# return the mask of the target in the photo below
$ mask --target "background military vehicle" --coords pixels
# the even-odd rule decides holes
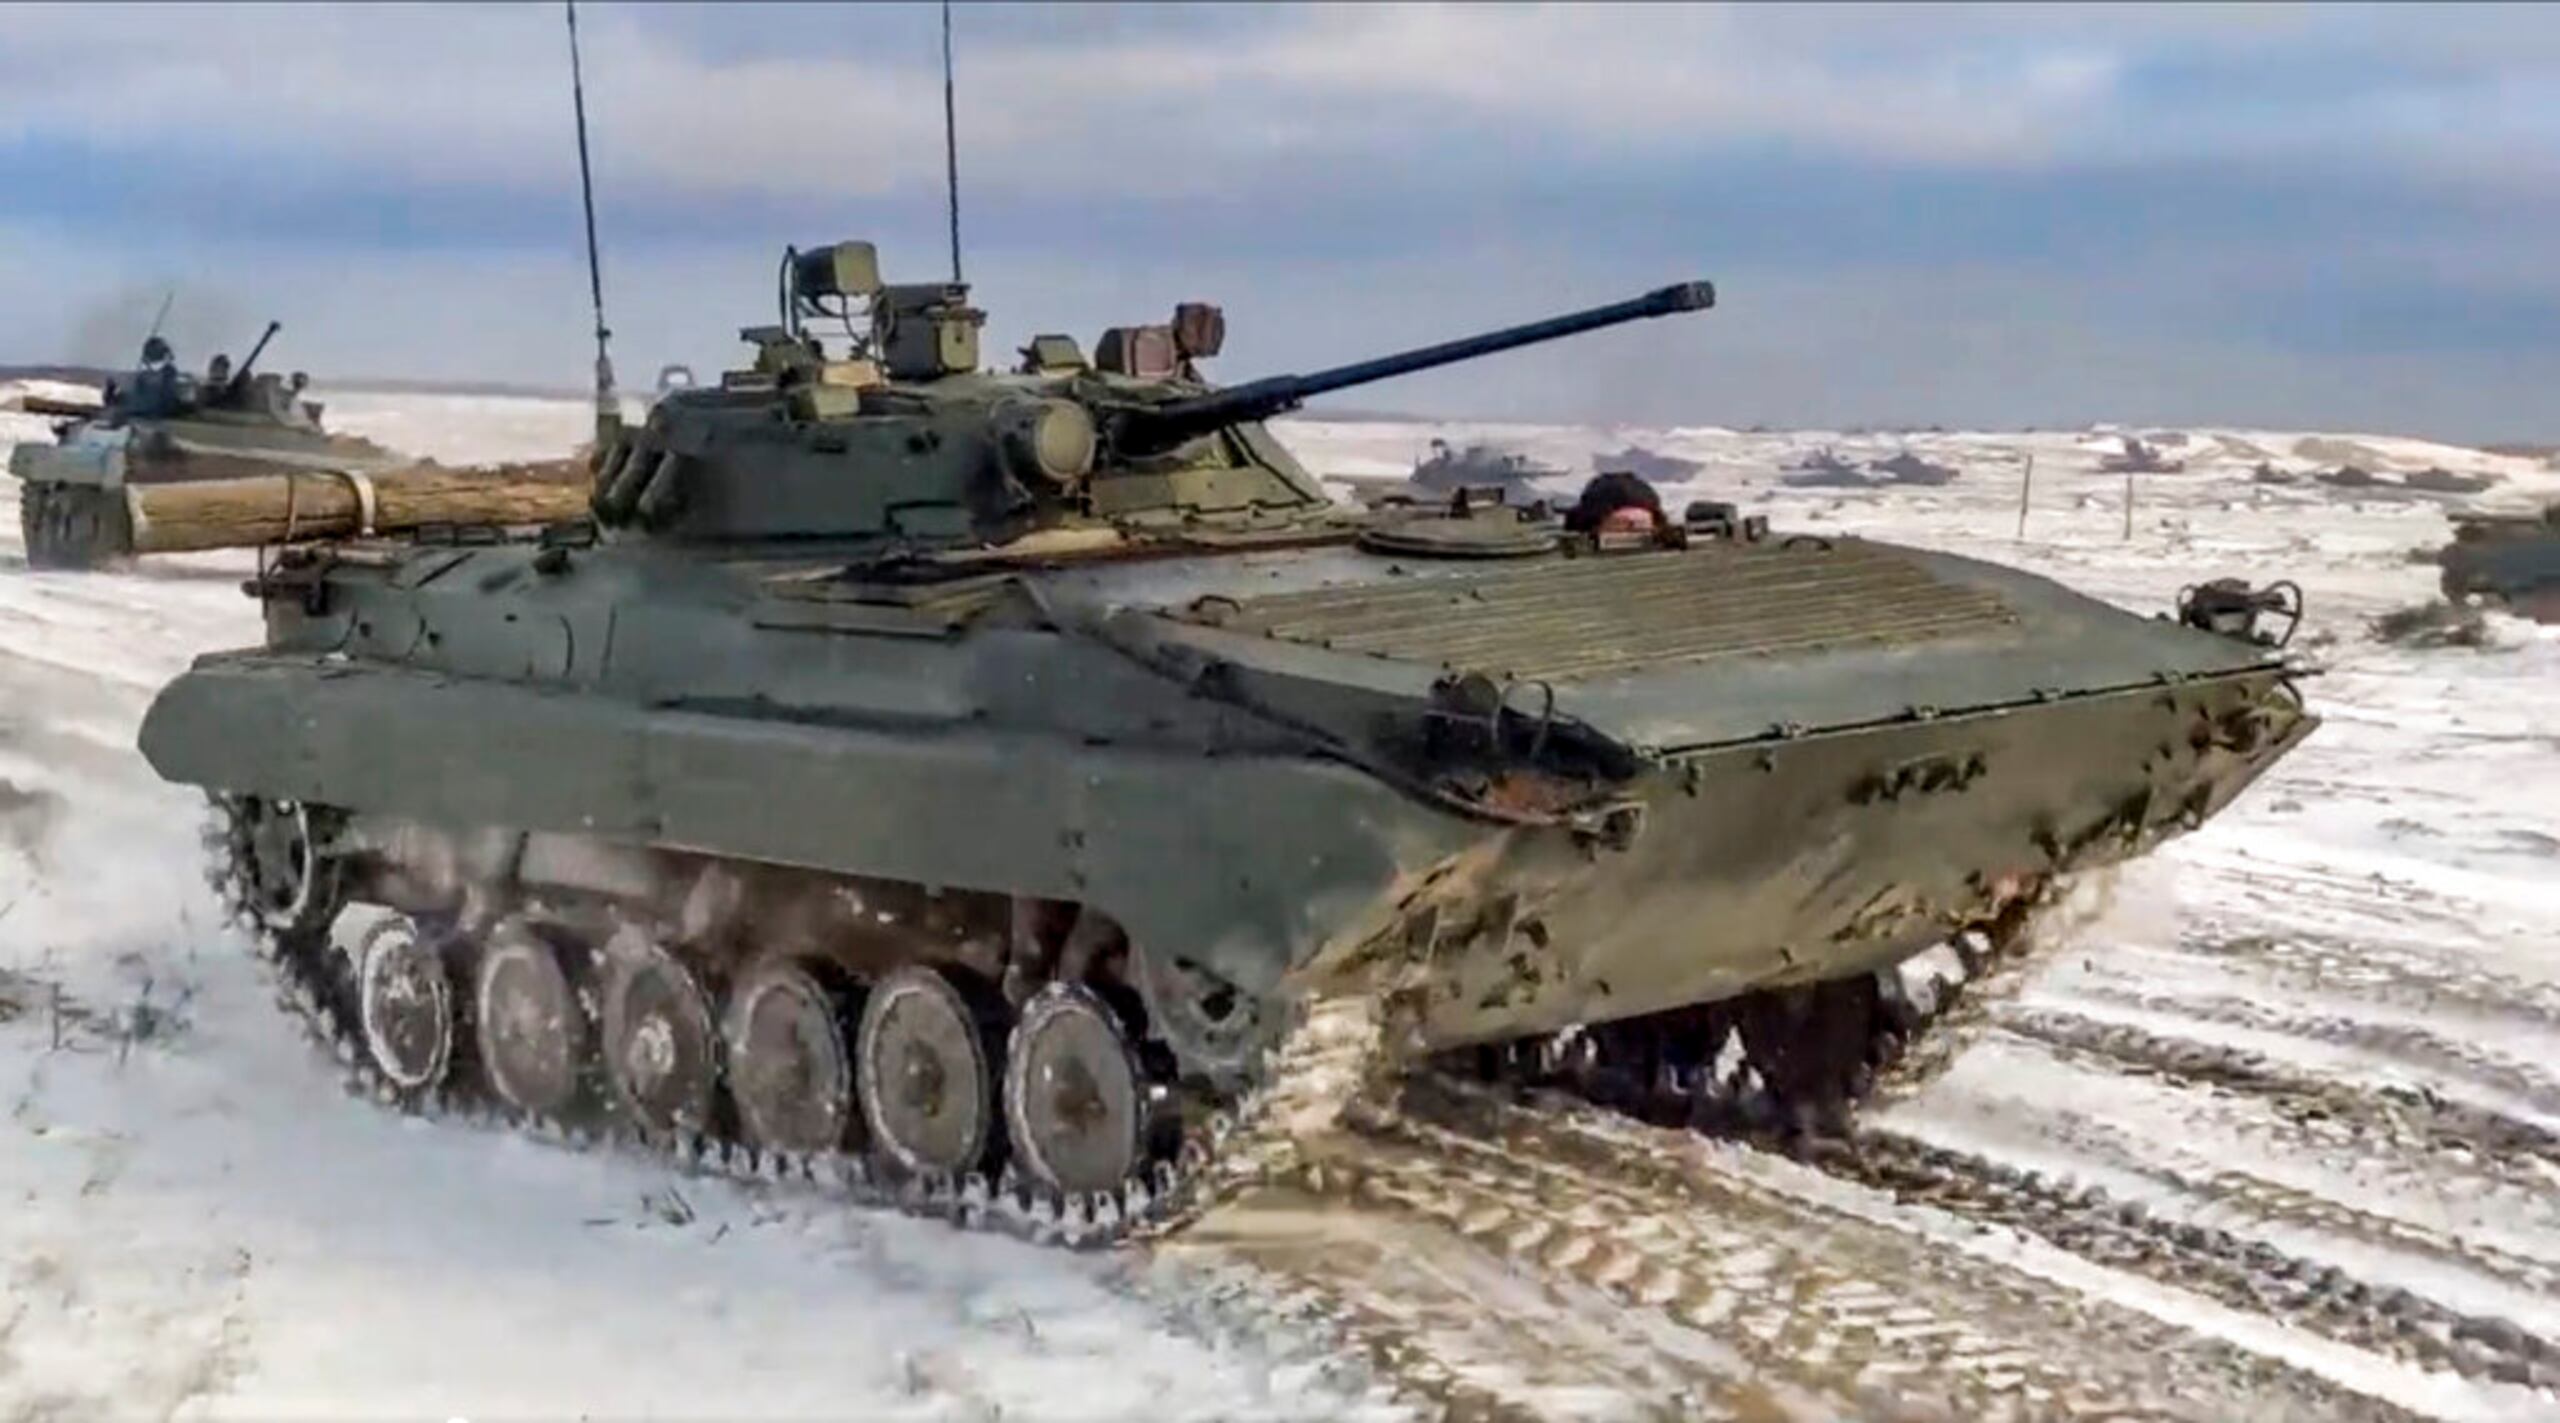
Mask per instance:
[[[1868,469],[1884,476],[1889,483],[1934,487],[1952,483],[1962,472],[1955,466],[1931,461],[1905,449],[1888,458],[1870,463]]]
[[[1215,307],[1182,305],[1170,324],[1032,339],[1011,373],[979,369],[980,313],[958,282],[882,284],[868,243],[786,254],[780,323],[746,330],[753,364],[665,398],[598,448],[591,529],[499,544],[355,542],[290,551],[258,579],[266,644],[204,657],[157,696],[139,738],[159,774],[215,794],[220,880],[312,1022],[379,1097],[417,1107],[457,1101],[538,1123],[619,1123],[653,1140],[853,1182],[881,1201],[981,1220],[1066,1222],[1088,1242],[1176,1218],[1224,1144],[1293,1126],[1334,1006],[1373,1009],[1397,1053],[1503,1046],[1593,1024],[1667,1062],[1715,1053],[1732,1013],[1766,1080],[1810,1093],[1851,1081],[1894,1007],[1892,966],[1972,928],[2012,923],[2056,881],[2203,823],[2313,726],[2243,596],[2154,621],[1979,560],[1846,538],[1780,537],[1718,505],[1667,518],[1637,493],[1580,533],[1501,502],[1364,512],[1334,504],[1262,422],[1314,395],[1609,325],[1709,307],[1704,283],[1334,369],[1213,388],[1198,371],[1225,338]]]
[[[2492,474],[2462,474],[2437,466],[2403,475],[2403,487],[2417,492],[2459,495],[2483,493],[2494,487],[2499,478]]]
[[[1793,464],[1783,467],[1783,482],[1794,487],[1867,487],[1874,482],[1855,462],[1841,457],[1829,445],[1817,448]]]
[[[2136,436],[2120,436],[2120,451],[2100,458],[2098,470],[2105,473],[2176,473],[2185,471],[2185,461],[2167,458],[2152,444]]]
[[[2553,502],[2537,513],[2460,513],[2451,515],[2454,538],[2437,553],[2442,591],[2448,600],[2459,603],[2476,597],[2542,622],[2560,622],[2560,502]]]
[[[1592,456],[1592,466],[1595,473],[1627,472],[1651,484],[1682,483],[1697,478],[1706,466],[1702,461],[1666,454],[1637,445],[1631,444],[1616,452]]]
[[[1522,453],[1481,442],[1454,449],[1444,440],[1434,438],[1425,457],[1416,463],[1408,482],[1419,491],[1446,495],[1462,488],[1492,486],[1511,491],[1530,491],[1538,480],[1564,477],[1564,471],[1538,462]]]
[[[328,433],[321,424],[322,405],[302,398],[307,381],[300,371],[287,378],[254,369],[281,324],[271,322],[236,371],[218,354],[200,381],[179,369],[165,342],[155,335],[147,340],[142,364],[107,387],[96,412],[74,414],[57,425],[55,445],[22,444],[11,453],[10,472],[21,482],[19,510],[29,566],[56,569],[95,568],[130,548],[130,514],[123,495],[128,485],[227,479],[292,470],[387,470],[402,462],[393,452],[364,439]]]

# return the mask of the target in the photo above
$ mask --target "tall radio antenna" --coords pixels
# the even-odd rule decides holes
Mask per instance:
[[[147,335],[146,340],[160,335],[167,316],[174,301],[174,286],[166,291]]]
[[[956,146],[956,134],[951,11],[950,0],[941,0],[941,24],[946,155],[946,182],[952,281],[955,285],[963,282],[962,272]]]
[[[596,415],[599,440],[620,424],[620,410],[608,348],[610,334],[604,315],[589,148],[578,40],[575,0],[564,0],[572,65],[573,101],[596,351],[595,382]]]

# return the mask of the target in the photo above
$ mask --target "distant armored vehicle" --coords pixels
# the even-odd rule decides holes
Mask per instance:
[[[288,379],[252,371],[279,326],[272,322],[235,372],[226,356],[215,355],[202,381],[180,370],[167,342],[155,335],[146,342],[140,366],[106,388],[99,410],[74,414],[56,428],[57,444],[21,444],[12,453],[9,470],[20,482],[21,525],[29,565],[36,568],[91,569],[122,555],[131,547],[131,513],[125,495],[128,486],[221,479],[289,471],[375,471],[400,463],[396,454],[366,440],[325,432],[320,404],[300,398],[307,379],[298,371]]]
[[[1794,487],[1832,487],[1853,488],[1870,486],[1874,482],[1858,464],[1837,455],[1831,447],[1822,446],[1782,471],[1782,482]]]
[[[1595,473],[1626,472],[1652,484],[1683,483],[1695,479],[1705,466],[1701,461],[1664,454],[1632,444],[1616,453],[1595,455],[1592,462]]]
[[[1278,1100],[1298,1122],[1334,1007],[1374,1009],[1397,1050],[1500,1049],[1581,1025],[1694,1072],[1747,1016],[1752,1068],[1788,1090],[1831,1091],[1889,1029],[1899,962],[1972,927],[2013,925],[2062,877],[2146,851],[2210,818],[2314,726],[2243,589],[2155,621],[1981,560],[1849,538],[1782,537],[1713,503],[1671,517],[1641,480],[1610,474],[1560,523],[1495,500],[1375,513],[1335,506],[1263,422],[1315,395],[1622,323],[1708,308],[1704,283],[1332,369],[1213,387],[1198,369],[1225,341],[1217,309],[1186,304],[1169,324],[1034,338],[1015,372],[979,368],[980,313],[958,282],[882,283],[868,243],[786,253],[780,322],[746,329],[752,364],[664,399],[597,450],[592,528],[525,542],[355,541],[288,552],[260,575],[264,645],[203,657],[152,703],[139,743],[158,773],[216,796],[220,879],[305,1016],[383,1101],[632,1133],[688,1156],[838,1183],[860,1198],[1086,1242],[1179,1221],[1239,1134],[1221,1113]]]
[[[1886,459],[1869,463],[1868,469],[1886,477],[1887,483],[1923,486],[1943,486],[1959,478],[1961,472],[1956,466],[1930,461],[1906,449]]]
[[[2464,495],[2485,492],[2497,483],[2497,476],[2485,474],[2458,474],[2436,465],[2407,475],[2400,481],[2408,489],[2419,492]]]
[[[1418,490],[1444,494],[1468,487],[1496,486],[1514,490],[1528,489],[1538,480],[1564,477],[1564,471],[1540,463],[1525,455],[1479,442],[1455,450],[1445,441],[1435,437],[1430,443],[1429,452],[1414,468],[1408,480]]]
[[[2098,465],[2099,471],[2110,473],[2179,473],[2185,469],[2185,461],[2167,459],[2151,444],[2138,437],[2127,435],[2120,438],[2121,450],[2117,453],[2102,457]]]
[[[2451,516],[2455,538],[2436,554],[2442,571],[2440,584],[2446,599],[2458,603],[2476,598],[2542,622],[2560,622],[2560,502],[2554,502],[2537,513],[2457,514]]]

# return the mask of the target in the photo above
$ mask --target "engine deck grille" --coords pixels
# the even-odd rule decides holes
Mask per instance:
[[[1942,580],[1913,559],[1851,539],[1824,546],[1716,545],[1684,550],[1543,561],[1534,566],[1279,594],[1209,605],[1193,616],[1226,629],[1336,650],[1527,679],[1569,681],[1736,656],[1789,654],[1991,631],[2015,623],[2015,615],[1995,593]]]

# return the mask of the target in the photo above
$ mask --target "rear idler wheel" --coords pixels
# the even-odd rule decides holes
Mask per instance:
[[[1077,984],[1051,984],[1030,998],[1010,1036],[1005,1063],[1003,1102],[1013,1155],[1029,1176],[1064,1193],[1088,1193],[1115,1189],[1142,1166],[1146,1120],[1145,1085],[1135,1053],[1115,1013],[1096,994]]]
[[[888,1160],[913,1173],[958,1176],[978,1169],[990,1156],[998,1083],[980,1016],[956,982],[933,968],[912,965],[892,971],[869,989],[855,1045],[855,1078],[860,1107],[872,1142]]]
[[[374,926],[358,948],[357,998],[363,1038],[371,1063],[396,1094],[405,1099],[420,1098],[442,1084],[454,1065],[456,1033],[455,999],[442,949],[405,916],[394,916]]]
[[[511,918],[494,929],[480,962],[474,999],[478,1049],[490,1089],[507,1105],[534,1118],[558,1120],[573,1115],[586,1091],[585,1061],[591,1034],[587,1013],[558,950],[532,926]]]
[[[626,929],[605,948],[601,995],[601,1044],[607,1082],[620,1109],[646,1131],[657,1134],[711,1131],[719,1066],[719,1043],[709,999],[694,975],[665,948],[640,930]]]
[[[785,961],[753,968],[731,992],[725,1026],[729,1089],[745,1139],[756,1146],[798,1153],[830,1152],[843,1145],[855,1121],[853,1056],[847,1044],[839,998],[801,965]]]

